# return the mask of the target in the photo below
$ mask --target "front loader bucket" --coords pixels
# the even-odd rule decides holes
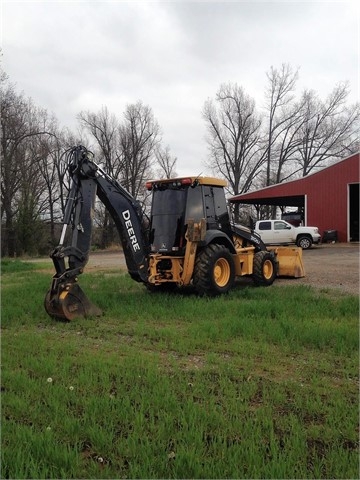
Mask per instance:
[[[53,293],[50,289],[47,293],[45,299],[45,309],[50,316],[58,320],[66,320],[70,321],[78,317],[100,316],[102,312],[100,309],[91,303],[77,283],[68,283],[62,288],[58,290],[60,291]]]
[[[299,247],[268,247],[267,250],[274,250],[278,264],[278,276],[284,276],[289,277],[300,278],[305,276],[305,271],[302,258],[302,249]]]

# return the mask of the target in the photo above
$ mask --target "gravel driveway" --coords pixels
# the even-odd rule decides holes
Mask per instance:
[[[337,243],[335,244],[323,244],[313,247],[309,250],[303,251],[303,260],[306,277],[299,279],[294,279],[294,282],[304,284],[323,289],[325,288],[336,289],[341,292],[359,295],[359,243]],[[283,279],[278,279],[277,282],[286,282],[289,280]]]
[[[299,279],[290,279],[280,278],[276,280],[276,284],[304,284],[323,289],[325,288],[336,289],[340,292],[359,295],[359,243],[337,243],[335,244],[321,244],[303,252],[303,260],[306,277]],[[91,269],[106,269],[119,267],[126,268],[125,260],[121,250],[109,252],[93,253],[86,268]]]

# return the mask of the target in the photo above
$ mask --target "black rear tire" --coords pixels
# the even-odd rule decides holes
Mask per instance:
[[[217,244],[210,244],[201,251],[197,256],[195,263],[193,279],[193,283],[198,293],[202,295],[215,296],[228,292],[234,285],[235,279],[235,266],[233,258],[229,250],[225,246]]]
[[[296,241],[298,247],[300,247],[304,250],[310,249],[312,245],[312,239],[308,236],[300,236],[299,238],[298,236],[297,243]]]
[[[276,263],[274,258],[269,251],[259,251],[254,255],[253,270],[253,275],[252,275],[254,283],[259,286],[267,286],[271,285],[274,281],[276,277],[277,273]]]

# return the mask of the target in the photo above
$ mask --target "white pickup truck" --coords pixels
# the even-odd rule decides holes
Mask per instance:
[[[283,220],[260,220],[255,223],[254,231],[260,235],[263,242],[268,245],[295,244],[303,249],[309,249],[313,243],[317,244],[320,243],[321,237],[317,227],[295,227]]]

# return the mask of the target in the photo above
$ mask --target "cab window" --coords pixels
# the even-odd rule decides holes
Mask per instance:
[[[283,222],[279,221],[275,221],[274,224],[274,229],[277,230],[283,230],[287,229],[287,224],[286,224]]]
[[[264,222],[260,222],[259,226],[259,230],[271,230],[271,222],[266,222],[265,220]]]

